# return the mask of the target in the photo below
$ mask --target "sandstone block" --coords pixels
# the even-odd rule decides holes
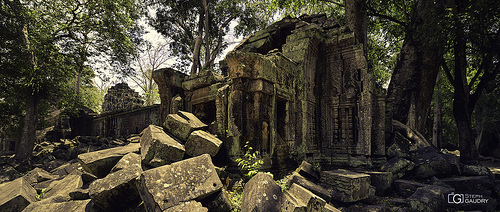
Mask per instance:
[[[140,181],[139,192],[144,204],[148,211],[162,211],[184,202],[196,199],[201,200],[221,190],[222,184],[218,176],[212,163],[211,158],[207,153],[200,156],[177,162],[145,171],[141,174]]]
[[[21,211],[31,203],[36,201],[35,197],[36,197],[37,193],[35,189],[22,177],[10,182],[0,184],[0,211],[5,212],[16,212]]]
[[[284,196],[287,197],[284,202],[285,208],[284,206],[284,211],[301,211],[305,206],[305,211],[310,212],[321,212],[326,205],[326,201],[321,198],[310,191],[301,186],[293,183],[289,190],[284,192],[288,194]],[[287,206],[287,202],[291,199],[295,199],[293,204],[296,208]]]
[[[182,141],[186,141],[191,133],[195,130],[203,129],[209,127],[199,120],[196,116],[191,113],[182,111],[178,111],[178,114],[169,114],[166,118],[164,125],[166,131],[170,133]]]
[[[260,172],[253,177],[245,184],[241,206],[241,212],[264,211],[280,211],[283,199],[283,194],[280,187],[278,186],[270,175]]]
[[[394,180],[393,175],[391,172],[364,172],[369,175],[370,175],[371,183],[371,185],[375,187],[376,189],[376,195],[380,195],[379,196],[387,194],[387,193],[390,189]]]
[[[128,153],[127,155],[123,156],[111,170],[111,173],[114,172],[121,170],[125,168],[130,168],[128,167],[134,166],[141,167],[141,157],[139,154],[133,153]]]
[[[222,189],[221,191],[211,195],[205,199],[203,201],[203,205],[208,208],[209,211],[218,211],[222,212],[227,211],[231,211],[232,207],[230,202],[229,197],[225,189]]]
[[[26,173],[23,177],[26,181],[32,185],[35,183],[37,183],[49,180],[53,180],[57,178],[57,176],[55,176],[48,172],[40,168],[36,168]]]
[[[83,186],[83,180],[82,182],[81,172],[77,170],[75,170],[75,171],[71,173],[63,178],[62,179],[53,181],[48,187],[47,185],[46,191],[42,197],[44,199],[45,199],[57,196],[61,196],[68,200],[72,198],[68,194],[72,192]]]
[[[184,157],[185,147],[176,140],[167,134],[159,127],[151,125],[144,129],[140,141],[141,149],[141,158],[143,163],[156,167],[172,163],[180,160]]]
[[[414,211],[418,212],[423,211],[444,211],[444,207],[446,202],[446,198],[447,194],[451,193],[451,189],[439,186],[433,185],[429,185],[427,186],[418,188],[414,194],[410,196],[407,200],[409,207],[409,211]]]
[[[196,201],[190,201],[186,202],[183,202],[178,205],[175,206],[167,209],[162,212],[180,212],[184,211],[189,212],[207,212],[209,211],[207,208],[203,207],[201,203]]]
[[[89,199],[86,200],[83,200],[66,202],[56,203],[38,204],[34,204],[29,206],[25,208],[22,212],[41,211],[49,211],[56,212],[61,211],[61,212],[65,211],[70,212],[83,212],[92,211],[89,209],[93,207],[93,202]]]
[[[338,169],[340,170],[324,171],[321,174],[321,181],[322,183],[330,186],[332,190],[332,199],[344,202],[353,202],[365,199],[370,196],[370,175],[358,173],[346,170]]]
[[[309,163],[303,160],[301,164],[296,171],[301,175],[309,179],[310,180],[316,181],[319,180],[319,176],[318,173],[313,170],[313,166]]]
[[[136,166],[132,166],[127,168],[111,173],[104,178],[95,180],[89,187],[89,195],[96,206],[97,206],[105,211],[123,211],[132,206],[137,206],[141,201],[136,185],[136,178],[138,178],[142,172],[141,168]]]
[[[213,135],[205,131],[201,130],[197,130],[193,132],[192,132],[188,138],[185,144],[186,152],[189,155],[194,156],[198,156],[204,154],[208,154],[213,157],[217,154],[219,150],[222,143],[222,141]]]
[[[105,177],[121,158],[125,155],[131,152],[135,152],[138,153],[141,145],[138,143],[132,143],[125,146],[108,149],[92,152],[82,154],[78,155],[78,159],[80,163],[84,170],[88,172],[93,174],[98,177],[101,178]]]
[[[331,190],[319,185],[312,182],[308,180],[302,176],[296,173],[295,173],[288,179],[290,180],[286,183],[289,187],[294,183],[299,185],[307,189],[325,200],[329,202],[330,202],[332,198],[331,195],[332,191]]]
[[[408,172],[414,168],[414,163],[408,160],[401,158],[392,158],[391,160],[387,161],[388,162],[381,167],[381,171],[386,172],[392,172],[395,178],[398,179],[402,177]]]
[[[412,195],[419,187],[423,187],[428,185],[412,181],[406,180],[401,180],[399,179],[394,181],[394,186],[396,190],[400,195],[404,197],[408,197]]]

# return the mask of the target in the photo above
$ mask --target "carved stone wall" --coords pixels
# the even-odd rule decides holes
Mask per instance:
[[[125,83],[119,83],[109,88],[107,94],[105,95],[103,105],[102,104],[103,113],[121,111],[126,111],[135,109],[143,106],[143,101],[137,92],[132,89]]]

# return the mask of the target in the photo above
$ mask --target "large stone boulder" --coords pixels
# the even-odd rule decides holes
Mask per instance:
[[[418,188],[423,187],[428,185],[426,184],[420,183],[412,181],[399,179],[394,181],[394,185],[395,189],[400,195],[404,197],[408,197],[415,193]]]
[[[286,184],[290,187],[294,183],[299,185],[307,189],[325,200],[329,202],[331,201],[332,197],[331,198],[332,191],[311,181],[301,175],[297,173],[293,173]]]
[[[180,204],[173,207],[167,209],[162,212],[180,212],[184,211],[189,212],[206,212],[210,211],[199,202],[195,201],[189,201],[187,202],[181,202]]]
[[[94,211],[92,210],[94,203],[89,199],[86,200],[82,200],[66,202],[47,203],[45,204],[32,204],[25,208],[22,212],[36,212],[40,211],[65,212],[85,212]]]
[[[445,204],[447,199],[446,200],[447,195],[451,193],[452,189],[444,187],[433,185],[429,185],[427,186],[418,188],[415,193],[408,198],[407,201],[409,211],[414,212],[425,212],[444,211]]]
[[[312,212],[321,212],[326,205],[326,201],[321,198],[310,191],[296,184],[292,184],[289,190],[284,191],[284,195],[285,199],[282,207],[282,211],[291,212],[305,211]]]
[[[141,168],[141,157],[139,154],[133,153],[129,153],[121,158],[117,163],[111,170],[111,173],[114,172],[127,168],[134,166]]]
[[[59,180],[54,181],[46,188],[46,192],[41,197],[45,199],[47,198],[51,198],[57,196],[63,197],[64,199],[69,200],[72,198],[68,194],[72,192],[83,186],[82,176],[81,178],[82,173],[81,171],[75,170],[75,171],[71,173],[63,178]]]
[[[375,194],[380,196],[385,195],[389,192],[393,183],[394,179],[393,174],[390,172],[365,172],[366,174],[370,175],[371,183],[371,185],[375,187],[376,188],[376,192]]]
[[[185,147],[181,144],[175,139],[164,132],[159,126],[150,125],[142,131],[142,135],[140,140],[141,150],[141,154],[142,162],[151,166],[156,167],[172,163],[181,160],[184,156],[185,151]]]
[[[201,200],[221,190],[222,184],[216,172],[215,167],[212,162],[211,157],[207,154],[199,156],[145,171],[141,175],[139,189],[140,195],[148,211],[162,211],[175,206],[182,202],[186,202],[192,200]]]
[[[229,198],[228,194],[225,189],[222,189],[221,191],[211,195],[203,200],[202,204],[210,210],[208,211],[217,211],[215,212],[221,211],[219,212],[231,211],[232,207]]]
[[[396,179],[398,179],[404,176],[407,172],[411,171],[414,167],[414,163],[408,160],[401,158],[396,158],[393,158],[388,161],[381,167],[381,171],[384,172],[391,172],[395,178]]]
[[[283,199],[283,194],[280,187],[278,186],[270,175],[260,172],[252,177],[245,185],[242,199],[241,208],[241,212],[266,211],[280,211]]]
[[[111,173],[104,178],[95,180],[89,187],[89,194],[95,205],[106,211],[124,211],[132,206],[137,206],[141,201],[136,185],[136,180],[142,172],[141,168],[136,166],[132,166],[127,168]]]
[[[196,130],[191,133],[187,140],[185,144],[186,152],[189,155],[194,156],[198,156],[204,154],[208,154],[213,157],[217,154],[222,144],[222,141],[213,135],[205,131],[201,130]]]
[[[78,155],[78,159],[80,163],[84,170],[88,172],[93,174],[98,177],[101,178],[105,177],[121,158],[125,155],[132,152],[138,153],[141,146],[139,143],[132,143],[125,146],[117,147],[109,149],[106,149],[98,151],[86,153]]]
[[[54,180],[58,178],[58,176],[53,175],[50,173],[40,168],[35,168],[23,176],[24,179],[32,185],[36,183],[38,183],[49,180]]]
[[[309,163],[305,161],[302,161],[301,165],[297,168],[296,172],[302,176],[306,177],[308,179],[313,181],[317,181],[319,180],[319,176],[318,172],[314,171],[313,168],[312,164]]]
[[[22,177],[7,183],[0,184],[0,211],[5,212],[17,212],[21,211],[31,203],[36,201],[35,197],[36,197],[37,193],[35,189]]]
[[[166,118],[164,124],[165,130],[173,135],[182,141],[186,141],[191,133],[196,130],[206,129],[208,126],[199,120],[196,116],[191,113],[183,111],[179,111],[175,114],[169,114]]]
[[[332,199],[339,201],[346,202],[354,202],[368,198],[375,194],[375,189],[371,187],[370,182],[370,175],[366,174],[358,173],[346,170],[338,169],[339,170],[325,171],[321,172],[321,183],[329,186],[332,190]]]
[[[426,179],[436,175],[437,176],[444,176],[452,174],[452,167],[445,158],[431,147],[426,147],[420,150],[428,149],[430,150],[425,152],[421,151],[417,152],[411,157],[411,161],[415,164],[414,172],[413,176],[419,179]]]

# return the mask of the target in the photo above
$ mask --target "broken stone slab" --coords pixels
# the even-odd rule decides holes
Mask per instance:
[[[0,183],[11,181],[22,175],[13,167],[10,165],[6,164],[2,166],[0,166]]]
[[[493,187],[493,181],[487,176],[458,176],[460,177],[456,177],[441,179],[442,182],[452,187],[458,192],[481,192],[490,191]]]
[[[370,189],[372,189],[370,183],[370,175],[366,174],[359,173],[346,170],[338,169],[339,170],[325,171],[321,172],[321,183],[329,186],[332,190],[332,199],[339,201],[346,202],[354,202],[365,199],[370,197]]]
[[[394,180],[393,174],[390,172],[364,172],[369,175],[370,175],[371,183],[371,185],[375,187],[376,189],[376,195],[381,196],[386,195],[390,190]]]
[[[184,90],[192,90],[212,85],[213,84],[223,81],[224,77],[223,76],[219,74],[209,70],[205,70],[195,75],[192,75],[188,76],[186,80],[182,82],[182,86]]]
[[[141,158],[143,163],[150,165],[154,167],[157,167],[181,160],[184,156],[185,151],[185,147],[172,137],[164,132],[159,126],[150,125],[142,131],[141,142],[140,141],[141,149]]]
[[[381,171],[384,172],[391,172],[396,179],[398,179],[404,176],[407,172],[411,171],[414,167],[414,163],[408,160],[401,158],[392,158],[385,164],[381,167]]]
[[[319,176],[317,172],[315,171],[314,170],[312,165],[306,161],[302,161],[301,165],[297,168],[296,172],[308,179],[313,181],[317,181],[319,180]]]
[[[204,154],[208,154],[213,157],[217,154],[219,150],[222,143],[222,141],[213,135],[205,131],[201,130],[196,130],[191,133],[187,140],[185,144],[186,152],[189,155],[194,156],[198,156]]]
[[[210,156],[205,154],[200,156],[184,160],[145,171],[141,174],[139,188],[139,192],[145,206],[148,211],[162,211],[184,202],[196,199],[200,201],[214,193],[221,191],[222,184],[216,172]]]
[[[83,200],[90,199],[89,191],[90,191],[88,187],[86,188],[79,188],[69,193],[71,200]]]
[[[73,172],[81,167],[81,166],[76,160],[72,160],[57,167],[51,171],[51,174],[56,175],[60,176],[58,177],[63,177]]]
[[[425,184],[407,180],[403,180],[399,179],[394,181],[394,186],[396,190],[400,195],[404,197],[408,197],[412,195],[419,187],[423,187],[428,185]]]
[[[207,128],[208,126],[199,120],[196,116],[191,113],[183,111],[179,111],[175,114],[169,114],[166,118],[164,124],[165,130],[173,135],[177,138],[183,141],[186,141],[191,133],[196,130],[201,130]]]
[[[184,211],[189,212],[206,212],[210,211],[199,202],[195,201],[189,201],[187,202],[182,202],[179,204],[173,207],[172,207],[162,211],[165,212],[180,212]]]
[[[21,212],[42,211],[51,211],[58,212],[56,211],[79,212],[83,212],[92,211],[91,208],[93,208],[93,202],[89,199],[86,200],[82,200],[66,202],[54,203],[38,204],[34,204],[30,205]]]
[[[95,204],[97,206],[105,211],[123,211],[132,206],[137,206],[141,201],[136,185],[137,179],[142,173],[142,169],[136,166],[133,166],[111,173],[104,178],[95,180],[89,187],[89,196]]]
[[[447,160],[440,154],[436,152],[432,151],[421,154],[417,154],[411,157],[411,161],[415,164],[414,172],[413,176],[419,179],[425,179],[429,178],[433,176],[440,176],[451,175],[452,170],[451,169],[451,165],[449,165]],[[432,148],[431,146],[427,148]]]
[[[288,187],[289,187],[294,183],[299,185],[307,189],[322,198],[328,202],[330,202],[332,198],[331,195],[332,191],[329,189],[323,187],[308,180],[304,177],[300,175],[297,173],[293,173],[291,177],[289,179],[287,183]]]
[[[423,187],[420,187],[406,200],[408,205],[408,210],[417,212],[424,211],[444,211],[445,204],[447,200],[447,195],[451,193],[452,189],[444,187],[433,185],[428,185]]]
[[[45,190],[46,191],[41,198],[45,199],[57,196],[61,196],[68,200],[72,199],[71,198],[68,194],[72,192],[83,186],[83,183],[81,175],[82,173],[81,171],[75,170],[75,171],[71,173],[63,178],[62,179],[53,181]]]
[[[329,204],[326,204],[322,211],[323,212],[341,212],[340,210]]]
[[[462,165],[462,174],[466,176],[487,176],[491,179],[493,180],[494,179],[494,175],[493,174],[489,168],[481,164],[466,164]]]
[[[114,172],[133,166],[141,167],[141,157],[139,154],[133,153],[128,153],[119,160],[115,166],[111,169],[111,173]]]
[[[213,194],[203,200],[202,204],[210,211],[222,211],[220,212],[227,211],[231,211],[232,207],[229,198],[228,194],[225,189],[220,190],[222,191]]]
[[[36,197],[37,193],[36,191],[24,178],[20,177],[13,181],[6,183],[0,184],[0,211],[5,212],[16,212],[21,211],[30,204],[36,201]]]
[[[270,175],[260,172],[254,176],[246,183],[244,188],[241,206],[241,212],[264,211],[280,211],[283,199],[283,194],[280,187],[278,186]]]
[[[45,181],[50,180],[54,180],[58,178],[58,176],[55,176],[48,172],[40,168],[35,168],[23,176],[27,182],[31,185]]]
[[[287,193],[285,201],[285,211],[301,211],[299,209],[305,207],[305,210],[309,212],[321,212],[325,206],[326,205],[326,201],[321,198],[310,191],[301,186],[293,183],[289,190],[286,190],[285,193]],[[291,207],[286,204],[290,199],[295,199],[293,200],[295,207],[299,206],[298,207],[299,210],[294,209],[292,210],[293,206]],[[288,207],[289,210],[286,210],[287,206]]]
[[[91,173],[100,178],[105,177],[121,158],[125,155],[132,152],[138,153],[141,146],[139,143],[132,143],[125,146],[108,149],[92,152],[82,154],[78,155],[78,160],[85,171]]]

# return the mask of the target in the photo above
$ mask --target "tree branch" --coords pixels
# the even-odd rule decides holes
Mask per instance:
[[[442,56],[441,58],[441,65],[447,77],[447,78],[452,85],[455,83],[453,82],[455,82],[450,70],[446,63],[445,59]]]

